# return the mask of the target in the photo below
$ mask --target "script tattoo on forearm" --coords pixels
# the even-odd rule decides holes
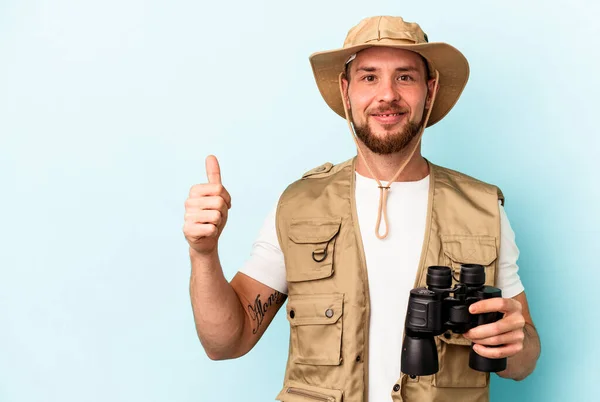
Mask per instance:
[[[256,334],[259,330],[268,309],[275,305],[282,304],[284,297],[284,295],[277,291],[268,297],[267,301],[263,302],[259,293],[254,301],[254,305],[248,305],[248,309],[251,317],[253,321],[257,324],[253,330],[253,334]]]

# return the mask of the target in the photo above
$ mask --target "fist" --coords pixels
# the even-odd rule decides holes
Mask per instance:
[[[215,156],[210,155],[206,159],[206,168],[208,183],[194,185],[190,190],[189,196],[185,202],[185,211],[183,232],[191,248],[201,254],[210,254],[216,250],[219,237],[223,230],[228,216],[228,211],[231,207],[231,197],[222,184],[220,168],[218,161]]]

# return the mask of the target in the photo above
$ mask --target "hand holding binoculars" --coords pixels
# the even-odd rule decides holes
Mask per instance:
[[[498,312],[478,314],[469,314],[469,306],[478,301],[501,296],[501,289],[485,285],[485,273],[483,265],[471,264],[461,264],[459,282],[452,286],[452,269],[444,266],[428,266],[426,282],[427,286],[411,290],[409,300],[405,324],[405,335],[402,346],[401,371],[412,376],[434,375],[439,369],[437,350],[434,337],[448,331],[461,334],[477,326],[492,323],[502,318],[503,314]],[[507,358],[491,359],[478,355],[471,346],[469,365],[472,369],[484,372],[497,372],[506,369]]]

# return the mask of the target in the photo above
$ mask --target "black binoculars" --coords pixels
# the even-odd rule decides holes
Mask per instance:
[[[460,277],[452,288],[452,271],[448,266],[428,266],[426,282],[427,286],[411,290],[409,299],[405,325],[405,334],[402,347],[401,364],[401,371],[411,376],[431,375],[437,373],[439,369],[437,350],[434,337],[448,331],[461,334],[477,326],[492,323],[502,318],[502,313],[495,313],[469,314],[469,306],[478,301],[501,296],[501,289],[485,285],[485,273],[483,265],[471,264],[461,264]],[[486,358],[476,353],[471,345],[469,365],[472,369],[484,372],[497,372],[506,369],[507,358],[494,359]]]

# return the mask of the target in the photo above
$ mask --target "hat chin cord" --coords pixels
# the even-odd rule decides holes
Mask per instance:
[[[376,222],[375,233],[378,239],[385,239],[389,231],[389,225],[387,215],[387,203],[388,193],[391,183],[397,179],[413,156],[421,141],[422,136],[428,122],[436,98],[439,79],[439,72],[435,70],[436,77],[430,105],[424,122],[417,136],[417,140],[410,153],[391,180],[384,186],[373,172],[366,159],[359,145],[358,138],[354,129],[344,97],[342,82],[343,72],[339,74],[339,86],[346,119],[349,128],[357,148],[358,153],[371,175],[377,182],[380,193],[377,220]],[[385,225],[385,232],[380,234],[381,219],[383,218]]]

